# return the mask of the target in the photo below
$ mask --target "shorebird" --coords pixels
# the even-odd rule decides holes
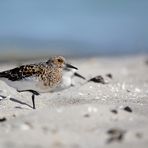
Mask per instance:
[[[40,95],[40,93],[44,93],[53,91],[57,88],[59,87],[64,88],[64,77],[62,77],[65,69],[73,69],[77,70],[77,68],[67,63],[64,57],[60,56],[56,56],[51,58],[46,62],[44,62],[36,64],[23,65],[19,67],[12,69],[6,71],[0,72],[0,80],[4,81],[6,84],[14,88],[19,92],[23,92],[28,91],[32,93],[32,97],[33,109],[35,109],[35,96]],[[75,73],[74,71],[73,75]]]
[[[86,80],[86,78],[75,71],[77,71],[77,70],[73,68],[65,67],[63,70],[62,79],[60,85],[59,85],[52,91],[56,92],[54,91],[59,91],[69,88],[76,85],[75,84],[74,78],[76,77],[80,78],[84,80]]]

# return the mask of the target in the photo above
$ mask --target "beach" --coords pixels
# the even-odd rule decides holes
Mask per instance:
[[[0,147],[5,148],[40,148],[44,147],[59,148],[99,148],[97,147],[105,148],[109,147],[113,148],[124,147],[129,148],[133,147],[138,148],[147,148],[148,144],[148,56],[136,55],[134,56],[104,57],[78,58],[68,59],[73,65],[79,68],[78,72],[87,78],[88,80],[96,76],[102,76],[105,81],[105,84],[92,82],[88,82],[79,78],[75,78],[75,86],[58,92],[48,93],[40,94],[42,95],[36,97],[36,110],[32,110],[31,93],[27,92],[19,93],[14,89],[8,86],[2,81],[0,81]],[[16,67],[18,63],[0,63],[0,71],[1,71]]]

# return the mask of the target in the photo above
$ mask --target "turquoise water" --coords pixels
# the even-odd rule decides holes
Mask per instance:
[[[9,50],[15,50],[19,52],[25,52],[29,53],[36,52],[62,52],[74,54],[110,54],[135,53],[148,52],[148,1],[146,0],[77,0],[56,0],[52,1],[48,0],[0,0],[0,49],[2,54],[5,51],[9,52]]]

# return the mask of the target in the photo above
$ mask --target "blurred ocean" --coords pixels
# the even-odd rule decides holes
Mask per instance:
[[[17,55],[23,56],[29,55],[31,56],[36,55],[58,54],[75,56],[102,55],[134,54],[137,53],[148,53],[148,0],[53,0],[55,1],[47,0],[0,0],[0,58],[8,57],[11,55],[15,57]]]

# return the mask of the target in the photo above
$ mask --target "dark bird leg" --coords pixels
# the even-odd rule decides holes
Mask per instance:
[[[30,91],[32,93],[32,97],[33,109],[36,109],[35,104],[35,96],[40,95],[37,91],[31,90],[27,90]]]
[[[32,94],[32,97],[33,109],[36,109],[35,104],[35,96],[36,95]]]
[[[35,96],[41,95],[36,91],[32,90],[20,90],[22,91],[18,90],[18,92],[23,92],[28,91],[32,93],[32,101],[33,107],[31,108],[36,109],[35,104]]]

